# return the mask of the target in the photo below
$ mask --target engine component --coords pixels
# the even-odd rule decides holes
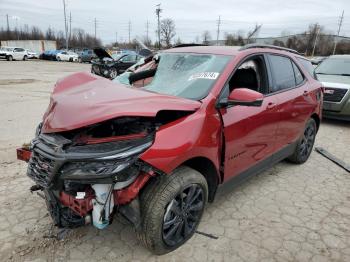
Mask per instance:
[[[92,216],[93,225],[98,229],[102,229],[108,226],[109,224],[109,217],[113,210],[114,202],[114,200],[112,196],[113,186],[115,185],[107,184],[95,184],[91,186],[94,189],[96,198],[92,200],[93,207]]]

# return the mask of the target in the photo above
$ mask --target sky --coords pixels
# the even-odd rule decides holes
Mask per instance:
[[[157,18],[155,13],[156,5],[161,3],[161,18],[170,18],[174,20],[176,28],[175,40],[179,37],[183,42],[191,42],[202,38],[203,31],[208,30],[212,38],[216,40],[217,25],[219,16],[221,17],[220,30],[220,39],[224,38],[225,33],[235,33],[239,31],[245,35],[257,24],[262,24],[258,37],[267,37],[298,33],[305,31],[309,24],[319,22],[329,33],[337,33],[339,18],[344,9],[344,19],[340,35],[350,36],[350,0],[293,0],[289,1],[275,0],[200,0],[195,1],[177,0],[149,0],[145,1],[139,0],[122,1],[118,0],[66,0],[68,13],[72,14],[72,28],[81,28],[94,35],[94,19],[97,19],[97,36],[106,44],[116,40],[123,42],[128,40],[128,34],[129,20],[131,24],[131,38],[146,36],[146,24],[149,23],[149,36],[152,40],[156,39]],[[63,0],[0,0],[0,27],[6,28],[6,14],[9,14],[10,28],[23,27],[26,23],[30,26],[39,26],[43,31],[50,27],[56,30],[64,30]]]

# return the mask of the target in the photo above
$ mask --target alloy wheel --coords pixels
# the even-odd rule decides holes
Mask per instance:
[[[175,246],[183,242],[191,236],[196,228],[202,214],[204,206],[204,194],[203,190],[201,186],[197,184],[192,184],[182,190],[167,206],[163,220],[163,224],[162,229],[163,239],[166,245],[171,246]]]
[[[311,152],[313,146],[316,133],[316,131],[313,125],[308,125],[304,132],[304,133],[300,146],[300,154],[303,158],[308,156]]]

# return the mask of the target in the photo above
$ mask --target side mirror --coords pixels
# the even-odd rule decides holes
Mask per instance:
[[[263,101],[264,95],[256,91],[250,89],[244,88],[237,88],[232,91],[229,96],[228,99],[224,99],[227,101],[220,101],[221,106],[233,106],[237,105],[246,106],[253,106],[257,107],[261,106]]]

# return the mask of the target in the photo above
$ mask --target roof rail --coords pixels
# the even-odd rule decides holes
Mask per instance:
[[[179,44],[172,47],[173,48],[185,47],[200,46],[209,46],[205,44],[200,44],[190,43],[188,44]]]
[[[277,46],[273,45],[263,44],[258,44],[252,43],[254,44],[248,44],[243,46],[238,50],[240,51],[253,48],[269,48],[279,50],[290,52],[295,54],[302,55],[299,52],[293,49]]]

